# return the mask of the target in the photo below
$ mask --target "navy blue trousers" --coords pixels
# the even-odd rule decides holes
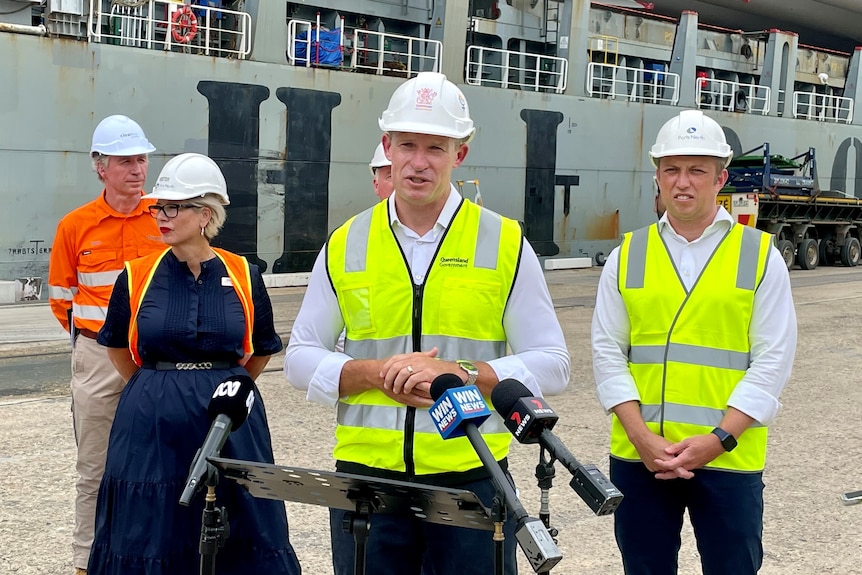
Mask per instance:
[[[493,532],[434,524],[422,521],[411,515],[376,513],[371,516],[371,527],[367,543],[365,572],[372,575],[491,575],[494,571],[494,553]],[[353,535],[343,531],[342,524],[346,511],[330,509],[330,525],[334,571],[335,575],[353,575],[355,543]],[[513,515],[509,511],[504,525],[505,575],[517,575],[516,554],[517,543],[514,534],[515,524]],[[491,508],[495,490],[491,480],[487,479],[455,486],[475,493],[487,508]]]
[[[628,462],[611,457],[610,462],[610,479],[625,496],[615,515],[615,533],[626,575],[676,575],[684,511],[688,509],[702,563],[703,575],[755,575],[762,565],[762,543],[763,485],[761,473],[737,473],[703,469],[695,470],[693,479],[658,480],[641,462]]]

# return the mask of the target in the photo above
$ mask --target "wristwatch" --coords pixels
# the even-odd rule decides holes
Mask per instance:
[[[731,434],[719,427],[716,427],[710,432],[719,438],[723,448],[727,452],[732,451],[737,445],[737,441],[735,437]]]
[[[474,385],[477,379],[479,374],[478,370],[475,365],[471,362],[467,360],[456,360],[456,363],[467,373],[468,377],[465,385]]]

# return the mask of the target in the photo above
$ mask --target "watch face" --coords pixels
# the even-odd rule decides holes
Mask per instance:
[[[457,363],[464,369],[469,373],[476,372],[478,371],[474,364],[466,360],[458,360]]]

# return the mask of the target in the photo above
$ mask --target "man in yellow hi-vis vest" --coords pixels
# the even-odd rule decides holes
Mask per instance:
[[[465,95],[442,74],[427,72],[404,82],[394,93],[379,122],[385,154],[391,162],[395,193],[346,222],[333,233],[314,265],[305,297],[292,330],[285,358],[285,373],[291,384],[307,393],[307,399],[337,408],[335,460],[338,471],[471,490],[488,505],[494,497],[494,486],[466,437],[442,441],[429,415],[431,381],[443,373],[457,373],[466,383],[476,385],[487,399],[497,382],[510,377],[521,381],[537,395],[560,393],[568,383],[569,356],[538,260],[523,236],[519,224],[464,199],[451,184],[451,171],[465,160],[474,131]],[[411,514],[375,513],[366,547],[366,572],[381,575],[417,575],[421,572],[485,575],[494,571],[494,546],[491,532],[443,526],[421,521]],[[334,509],[329,512],[335,575],[354,574],[354,537],[342,528],[346,513]],[[496,413],[479,428],[492,453],[505,469],[511,436]],[[506,574],[517,574],[512,514],[504,529]],[[343,354],[334,350],[342,328],[345,332]]]
[[[781,406],[777,398],[789,379],[796,347],[796,321],[787,269],[769,234],[736,223],[715,199],[727,179],[732,151],[719,124],[699,111],[684,111],[663,125],[650,151],[665,212],[657,223],[624,235],[622,244],[609,255],[600,280],[592,328],[593,363],[598,396],[604,408],[612,413],[610,480],[626,495],[615,516],[615,531],[626,575],[676,574],[683,513],[688,508],[705,575],[754,575],[762,564],[763,467],[765,462],[767,427]]]

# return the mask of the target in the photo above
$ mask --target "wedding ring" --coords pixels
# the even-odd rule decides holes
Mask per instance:
[[[412,366],[408,365],[406,368],[408,372],[408,373],[413,374],[414,370],[413,370]]]

